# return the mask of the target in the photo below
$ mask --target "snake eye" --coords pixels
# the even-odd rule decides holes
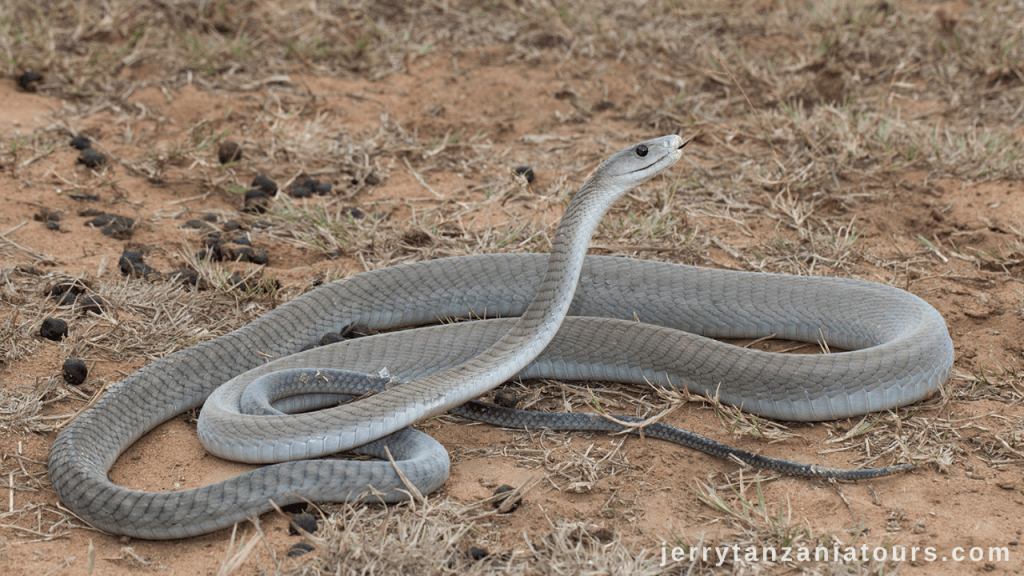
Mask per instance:
[[[635,152],[638,156],[643,157],[647,155],[648,151],[648,150],[647,146],[640,144],[642,145],[638,145],[635,149]]]

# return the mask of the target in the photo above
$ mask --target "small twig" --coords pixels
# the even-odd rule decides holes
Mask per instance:
[[[414,177],[422,186],[435,195],[435,197],[439,199],[443,199],[444,197],[427,184],[420,174],[412,168],[407,159],[403,157],[403,161],[407,167],[410,172]]]
[[[386,445],[384,449],[389,461],[402,482],[409,492],[414,501],[424,505],[425,499],[420,490],[416,486],[411,483],[402,471],[397,465],[390,452],[390,451]]]

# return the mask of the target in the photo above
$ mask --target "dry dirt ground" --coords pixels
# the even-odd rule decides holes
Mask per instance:
[[[0,452],[0,485],[9,496],[0,511],[0,568],[11,574],[632,573],[1019,574],[1024,564],[1024,435],[1023,380],[1024,256],[1024,2],[679,1],[292,2],[1,0],[0,5]],[[847,484],[777,476],[648,439],[507,431],[442,416],[419,425],[452,452],[452,477],[426,504],[352,508],[326,504],[312,553],[292,559],[284,516],[268,513],[258,523],[191,539],[156,543],[115,537],[91,529],[60,506],[44,465],[57,430],[101,391],[154,359],[237,328],[319,283],[398,263],[469,253],[545,251],[567,200],[601,159],[633,142],[670,132],[693,138],[677,167],[620,201],[597,234],[590,252],[725,268],[866,279],[907,289],[935,306],[945,318],[957,353],[952,378],[931,398],[911,407],[838,422],[795,424],[762,421],[709,402],[596,383],[535,383],[521,388],[536,408],[590,410],[594,403],[645,416],[672,406],[666,421],[762,454],[837,467],[921,463],[907,474]],[[207,456],[196,438],[194,413],[156,428],[121,457],[109,474],[121,485],[144,490],[170,490],[207,484],[247,468]],[[756,561],[738,557],[660,564],[663,542],[670,546],[933,547],[936,560]],[[244,191],[257,174],[287,186],[308,176],[333,185],[331,193],[301,200],[279,192],[262,215],[242,212]],[[244,236],[267,254],[266,264],[197,259],[211,234]],[[99,316],[49,297],[51,287],[73,277],[104,303]],[[531,482],[522,507],[500,516],[480,502],[499,485]],[[90,210],[131,217],[132,227],[110,236],[88,225]],[[117,264],[125,249],[140,250],[156,275],[126,277]],[[59,374],[67,358],[83,358],[90,372],[84,385],[68,387]],[[88,168],[68,142],[82,134],[107,161]],[[59,343],[38,336],[44,317],[67,320],[71,335]],[[166,272],[196,269],[202,289],[184,287]],[[242,159],[221,164],[217,148],[228,141],[240,144]],[[43,76],[23,90],[17,80],[28,70]],[[512,172],[520,165],[534,168],[532,184]],[[491,553],[477,562],[467,555],[473,545]],[[207,217],[198,230],[182,225]]]

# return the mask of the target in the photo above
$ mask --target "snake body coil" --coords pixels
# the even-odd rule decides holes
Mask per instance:
[[[440,444],[407,426],[465,403],[516,375],[654,383],[718,395],[721,400],[772,418],[807,420],[838,418],[899,406],[925,397],[948,377],[954,351],[942,318],[931,306],[911,294],[882,285],[851,280],[720,271],[618,258],[585,257],[587,241],[616,198],[677,162],[684,142],[670,135],[621,151],[604,162],[571,202],[555,236],[551,255],[484,255],[430,261],[372,271],[307,293],[233,333],[173,354],[130,375],[62,431],[50,452],[49,467],[52,484],[65,505],[92,525],[110,532],[151,539],[184,537],[214,531],[281,505],[304,500],[337,501],[362,496],[370,485],[381,500],[402,499],[404,486],[386,461],[307,460],[280,462],[210,486],[164,493],[132,491],[113,484],[106,475],[119,454],[149,430],[204,401],[199,437],[213,453],[256,463],[308,458],[352,448],[382,458],[388,450],[406,477],[426,494],[446,479],[450,460]],[[401,381],[357,402],[293,417],[237,414],[247,383],[273,372],[294,370],[297,379],[346,379],[334,368],[374,374],[384,367]],[[783,355],[738,348],[708,338],[758,338],[773,334],[787,339],[825,342],[852,351],[826,355]],[[482,316],[506,319],[456,323],[359,339],[297,353],[327,334],[355,325],[385,329]],[[309,396],[317,407],[330,401]]]

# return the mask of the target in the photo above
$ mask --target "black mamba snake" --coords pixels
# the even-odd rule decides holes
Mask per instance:
[[[723,271],[621,258],[585,256],[588,241],[607,209],[624,193],[676,163],[685,144],[678,136],[665,136],[625,149],[606,160],[574,197],[559,226],[550,255],[484,255],[428,261],[369,272],[311,291],[232,333],[173,354],[125,378],[60,433],[50,453],[49,470],[53,486],[66,506],[93,526],[111,532],[149,539],[177,538],[214,531],[279,506],[304,500],[337,501],[361,497],[390,501],[408,498],[394,465],[424,494],[436,489],[448,477],[449,456],[437,442],[407,426],[450,409],[470,417],[513,426],[622,430],[622,426],[594,414],[547,415],[565,421],[533,420],[533,413],[506,410],[497,414],[473,399],[515,376],[645,383],[691,389],[766,417],[790,420],[836,419],[896,407],[924,398],[947,379],[954,351],[942,316],[918,297],[884,285],[854,280]],[[111,483],[106,474],[120,453],[152,428],[205,402],[198,429],[204,445],[215,454],[251,462],[279,462],[217,484],[167,493],[134,492]],[[718,455],[736,454],[754,465],[810,476],[873,477],[909,466],[847,472],[795,464],[752,455],[661,424],[645,427],[644,434],[663,437]],[[771,335],[786,339],[824,342],[851,351],[825,355],[775,354],[740,348],[707,338],[758,338]],[[443,318],[506,318],[448,324],[363,338],[304,351],[324,334],[361,324],[377,330],[433,323]],[[396,462],[325,459],[289,461],[350,449],[383,458],[387,447]],[[376,394],[336,407],[339,393],[360,394],[370,390]],[[335,407],[290,417],[276,412],[329,406]],[[385,368],[402,383],[365,377]],[[242,403],[256,407],[256,415],[240,414]]]

